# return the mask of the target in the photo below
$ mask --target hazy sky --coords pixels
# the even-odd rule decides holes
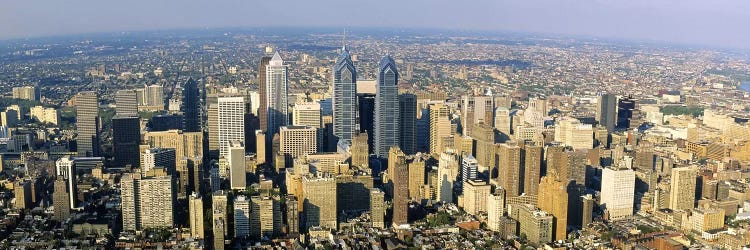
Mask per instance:
[[[255,27],[262,26],[387,27],[435,28],[535,32],[635,39],[746,48],[750,48],[750,1],[746,0],[498,0],[369,0],[365,1],[301,0],[215,0],[211,1],[183,0],[73,0],[69,1],[53,0],[0,0],[0,39],[97,32],[152,30],[172,28]]]

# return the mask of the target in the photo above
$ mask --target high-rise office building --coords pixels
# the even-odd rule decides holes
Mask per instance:
[[[316,102],[308,102],[304,103],[299,103],[295,104],[292,112],[293,114],[293,120],[292,125],[297,126],[309,126],[315,128],[317,131],[317,148],[322,151],[323,147],[323,129],[321,111],[320,103]]]
[[[227,155],[230,141],[237,141],[244,142],[244,97],[219,97],[217,101],[218,103],[218,139],[220,155]]]
[[[270,135],[278,134],[279,128],[288,124],[288,69],[278,52],[276,52],[269,62],[269,63],[266,69],[266,82],[267,120],[268,123],[266,132]]]
[[[300,227],[299,221],[300,217],[297,197],[293,195],[286,195],[286,205],[285,203],[286,210],[286,234],[292,236],[299,234],[299,225]]]
[[[559,175],[553,171],[553,173],[551,173],[546,176],[542,177],[541,182],[539,185],[538,200],[538,207],[542,210],[549,212],[553,217],[553,221],[552,240],[565,240],[567,237],[568,215],[568,202],[567,181],[560,179]]]
[[[636,104],[635,100],[630,97],[624,97],[619,99],[617,105],[617,120],[616,129],[628,130],[631,126],[631,120],[633,117],[633,113],[635,109]],[[639,125],[641,124],[636,124]]]
[[[410,199],[419,201],[426,196],[422,196],[422,188],[424,187],[425,183],[426,164],[423,158],[415,157],[409,161],[408,167],[409,177],[409,186],[408,184],[409,197]]]
[[[144,151],[141,155],[140,160],[140,165],[143,173],[147,173],[151,170],[157,168],[164,169],[167,173],[171,175],[175,174],[176,170],[176,156],[175,149],[171,148],[149,148]]]
[[[374,127],[375,105],[375,93],[363,93],[357,92],[357,100],[358,120],[359,130],[355,132],[366,133],[369,135],[368,139],[369,153],[373,154],[374,150]],[[363,82],[366,80],[359,80],[358,85]]]
[[[453,191],[454,183],[459,175],[459,166],[458,159],[457,155],[451,151],[447,151],[440,154],[439,162],[438,167],[438,180],[436,184],[436,193],[439,201],[450,203],[454,203],[453,195]]]
[[[488,204],[488,197],[490,197],[491,191],[491,186],[484,181],[475,179],[471,179],[464,182],[463,185],[463,207],[466,212],[473,215],[478,215],[483,212],[487,212]]]
[[[178,130],[167,130],[169,131],[145,132],[143,136],[143,142],[153,148],[171,148],[175,150],[176,162],[176,169],[179,175],[179,196],[184,197],[197,190],[200,185],[202,171],[203,151],[203,132],[185,132]]]
[[[417,108],[417,102],[416,95],[412,94],[399,94],[399,127],[400,125],[399,134],[399,144],[405,154],[411,155],[417,153],[416,130]]]
[[[212,194],[212,216],[211,220],[212,224],[212,229],[214,240],[213,244],[215,249],[224,249],[224,240],[228,235],[228,199],[226,191],[217,191]]]
[[[331,176],[321,174],[316,175],[307,175],[302,177],[302,185],[304,201],[303,202],[306,221],[305,228],[309,228],[314,226],[318,226],[329,229],[337,229],[337,199],[335,198],[337,195],[336,180]]]
[[[10,128],[17,126],[19,119],[18,117],[19,115],[18,111],[10,109],[6,109],[6,111],[2,112],[0,112],[0,125],[5,127]]]
[[[256,239],[260,239],[260,237],[268,237],[270,238],[279,235],[281,232],[281,220],[282,220],[279,202],[277,199],[267,196],[251,196],[252,211],[250,221],[250,236]]]
[[[286,161],[290,162],[295,158],[305,155],[315,153],[317,152],[317,129],[309,126],[284,126],[280,128],[280,145],[279,152],[284,154]]]
[[[385,217],[384,192],[376,188],[372,188],[370,194],[370,205],[371,219],[372,227],[378,228],[382,229],[385,228]]]
[[[265,131],[264,133],[263,130],[257,130],[255,131],[256,143],[256,164],[259,165],[265,164],[267,161],[267,149],[266,145],[267,143]]]
[[[491,127],[494,120],[494,98],[491,96],[462,96],[461,115],[461,124],[463,128],[462,135],[472,135],[473,125],[479,123],[484,123]]]
[[[365,132],[361,133],[357,133],[352,140],[352,144],[350,148],[351,158],[351,165],[353,166],[367,168],[369,167],[369,159],[368,134]]]
[[[487,226],[490,230],[495,231],[501,230],[502,226],[502,219],[504,215],[505,209],[505,191],[500,187],[496,187],[494,191],[488,195],[487,200]]]
[[[498,139],[501,143],[512,139],[512,118],[511,113],[509,109],[505,107],[498,107],[495,110],[494,128],[498,130],[499,134],[499,138]]]
[[[181,109],[184,117],[183,131],[188,132],[202,132],[201,115],[201,98],[200,93],[197,82],[193,79],[189,78],[184,85],[182,93],[183,96]]]
[[[348,49],[344,45],[333,69],[333,92],[332,96],[333,108],[333,133],[335,141],[342,140],[350,141],[353,138],[356,127],[356,94],[357,72]]]
[[[135,174],[126,174],[122,177],[121,184],[123,230],[130,231],[138,231],[149,228],[156,228],[163,227],[172,228],[174,225],[174,212],[175,196],[173,186],[173,180],[171,176],[167,176],[147,178],[143,178]]]
[[[240,195],[236,197],[235,196],[233,209],[234,213],[234,234],[235,238],[244,238],[250,236],[250,227],[251,205],[251,201],[245,195]]]
[[[475,140],[475,151],[477,161],[479,166],[483,169],[490,169],[494,168],[495,162],[495,133],[494,128],[489,124],[485,124],[484,122],[480,122],[475,124],[468,124],[465,126],[472,126],[474,127],[469,135]]]
[[[144,87],[144,92],[145,106],[149,106],[158,109],[164,109],[164,91],[162,86],[154,84],[155,85],[149,85]]]
[[[477,178],[478,161],[474,157],[470,155],[464,155],[462,161],[460,176],[459,181],[459,187],[463,187],[464,184],[470,180],[473,180]],[[461,190],[458,191],[461,193]]]
[[[520,184],[522,163],[523,160],[521,156],[521,148],[516,145],[506,144],[498,144],[497,149],[498,159],[504,159],[498,162],[498,182],[506,191],[506,197],[513,197],[521,195],[522,188]]]
[[[589,149],[593,148],[594,142],[594,132],[592,124],[582,124],[579,120],[572,118],[567,118],[558,122],[555,129],[555,140],[561,142],[566,145],[571,147],[576,150],[583,149]]]
[[[194,193],[188,198],[189,212],[189,222],[191,234],[192,237],[201,239],[205,238],[204,223],[204,218],[202,197],[198,193]]]
[[[267,85],[267,68],[270,62],[271,57],[265,56],[260,59],[258,70],[258,87],[260,104],[259,105],[259,115],[260,129],[264,131],[268,128],[268,113],[267,111],[268,107],[267,99],[268,93],[266,83]]]
[[[65,180],[67,184],[68,196],[68,204],[70,209],[76,208],[77,203],[78,205],[77,190],[76,186],[77,182],[76,168],[75,163],[75,159],[66,156],[59,159],[55,162],[56,168],[56,174],[59,180],[61,178]]]
[[[675,210],[692,210],[695,205],[695,197],[697,177],[697,172],[695,168],[691,167],[682,167],[678,168],[673,168],[671,174],[669,208]]]
[[[21,99],[35,101],[39,101],[41,98],[40,92],[38,87],[32,86],[24,86],[20,87],[13,87],[12,90],[12,97],[15,99]]]
[[[518,206],[518,219],[520,226],[519,233],[526,236],[528,242],[535,245],[551,242],[553,238],[553,216],[544,211],[539,210],[536,206],[526,204]]]
[[[601,197],[600,204],[607,210],[610,220],[618,220],[626,218],[633,215],[635,199],[635,174],[633,170],[625,168],[605,168],[602,172]]]
[[[112,137],[114,156],[115,165],[124,167],[124,166],[129,165],[136,168],[140,162],[139,146],[141,137],[140,130],[140,120],[137,116],[131,115],[127,116],[118,114],[112,120]]]
[[[225,159],[228,160],[229,164],[230,188],[235,189],[243,190],[247,187],[246,178],[245,152],[245,148],[243,143],[239,141],[230,141],[227,155],[225,155]]]
[[[522,190],[523,193],[532,194],[536,194],[540,191],[538,191],[543,159],[544,158],[543,151],[543,147],[535,145],[524,145],[522,152],[524,159],[522,175],[524,176],[521,178],[522,184],[520,185],[523,189]]]
[[[92,92],[80,92],[76,97],[76,124],[78,132],[77,139],[77,151],[79,157],[94,157],[99,156],[99,121],[98,96],[96,92]]]
[[[116,106],[115,110],[117,115],[138,115],[138,105],[135,91],[131,89],[126,89],[124,90],[118,90],[115,94],[115,102]]]
[[[53,201],[54,209],[53,219],[57,221],[62,221],[66,219],[70,216],[70,205],[69,194],[67,190],[67,182],[62,176],[58,176],[54,183]]]
[[[392,182],[393,192],[393,207],[392,220],[394,225],[408,224],[408,200],[409,176],[408,165],[406,161],[406,155],[396,146],[390,148],[388,160],[388,174]]]
[[[27,180],[22,180],[15,183],[13,192],[14,194],[15,202],[13,208],[18,210],[22,210],[30,208],[33,206],[32,201],[32,196],[31,181]]]
[[[609,132],[614,131],[616,125],[617,99],[616,95],[610,94],[605,94],[598,97],[597,116],[597,120],[602,126],[606,127]]]
[[[445,148],[443,144],[446,137],[449,137],[451,134],[451,130],[450,111],[449,107],[441,103],[438,103],[430,105],[429,125],[430,134],[429,138],[430,144],[430,152],[433,156],[437,156],[443,152]]]
[[[374,137],[374,153],[381,158],[386,158],[391,147],[394,146],[399,146],[400,127],[399,120],[400,120],[398,90],[398,81],[399,75],[394,60],[389,56],[385,56],[380,63],[377,84],[377,92],[375,100],[375,109],[374,126],[375,132]]]

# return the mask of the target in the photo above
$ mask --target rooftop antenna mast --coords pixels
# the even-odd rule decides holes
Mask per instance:
[[[345,51],[346,47],[346,29],[344,28],[343,38],[342,43],[342,49],[344,49]]]

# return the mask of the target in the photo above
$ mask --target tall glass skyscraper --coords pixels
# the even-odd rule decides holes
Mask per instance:
[[[76,98],[76,125],[78,132],[77,139],[77,149],[79,157],[94,157],[99,156],[99,126],[100,128],[98,109],[98,94],[92,91],[80,92]]]
[[[348,50],[344,45],[341,53],[338,58],[333,71],[333,93],[332,97],[333,105],[333,134],[336,140],[344,140],[351,141],[355,132],[356,108],[356,81],[357,73]]]
[[[399,146],[399,138],[400,134],[399,117],[398,79],[399,75],[394,60],[389,56],[385,56],[380,63],[377,84],[377,93],[375,99],[374,134],[374,153],[381,158],[387,158],[389,153],[390,147],[395,146]]]
[[[184,118],[184,131],[189,132],[198,132],[202,131],[201,126],[201,114],[200,97],[200,93],[198,88],[197,83],[194,79],[190,78],[184,85],[183,94],[182,110]]]
[[[266,69],[267,113],[268,124],[267,133],[272,136],[279,132],[279,127],[288,125],[288,78],[287,80],[288,72],[287,67],[284,63],[278,52],[276,52],[270,61]]]

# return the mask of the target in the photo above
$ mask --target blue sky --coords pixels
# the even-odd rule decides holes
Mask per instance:
[[[744,0],[489,0],[394,0],[344,1],[322,0],[309,1],[275,0],[258,1],[222,0],[209,1],[185,0],[129,0],[125,1],[89,0],[60,1],[54,0],[30,0],[16,1],[0,1],[0,39],[19,38],[98,32],[153,30],[179,28],[264,27],[268,26],[374,27],[435,28],[532,32],[592,36],[719,46],[750,49],[750,1]]]

